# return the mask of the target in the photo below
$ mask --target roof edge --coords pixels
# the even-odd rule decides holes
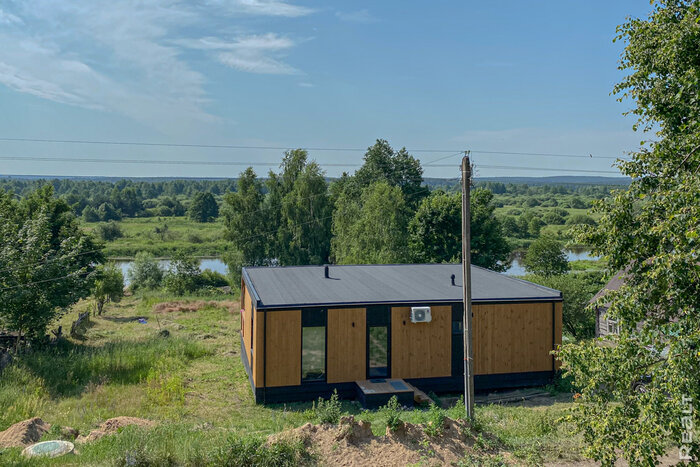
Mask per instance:
[[[291,309],[310,308],[320,308],[355,306],[392,305],[431,304],[440,303],[440,304],[455,303],[462,303],[461,300],[446,300],[422,300],[400,301],[379,301],[369,302],[365,301],[357,302],[335,302],[273,305],[267,306],[259,302],[258,309],[275,310]],[[535,297],[521,298],[499,299],[482,299],[472,300],[472,304],[487,304],[510,303],[539,303],[560,302],[564,301],[560,295],[559,297]]]

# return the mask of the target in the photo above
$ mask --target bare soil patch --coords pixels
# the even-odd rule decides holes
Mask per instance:
[[[0,432],[0,447],[4,448],[15,447],[25,447],[35,443],[51,428],[51,425],[43,421],[41,418],[37,417],[19,422],[11,426],[4,431]]]
[[[309,423],[298,428],[271,436],[270,441],[285,438],[302,440],[305,444],[318,458],[322,465],[355,466],[382,466],[411,465],[419,462],[425,465],[449,465],[461,459],[474,443],[468,426],[464,422],[446,419],[442,434],[434,437],[428,436],[425,432],[423,426],[406,423],[395,431],[388,430],[384,436],[376,436],[372,434],[370,422],[356,421],[353,416],[342,417],[340,425],[313,425]]]
[[[116,433],[120,428],[132,425],[144,427],[150,427],[155,426],[155,422],[146,419],[133,417],[117,417],[106,420],[97,429],[93,430],[86,436],[78,436],[76,439],[76,443],[82,443],[94,441],[108,435]]]
[[[233,313],[238,310],[239,303],[231,301],[217,301],[211,300],[209,301],[199,300],[190,302],[186,301],[176,301],[164,302],[153,305],[152,311],[156,313],[190,312],[196,312],[206,307],[213,307],[224,308]]]

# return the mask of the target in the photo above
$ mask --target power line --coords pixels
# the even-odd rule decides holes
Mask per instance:
[[[58,157],[30,156],[0,156],[0,160],[15,161],[60,162],[128,164],[167,165],[225,166],[279,166],[278,162],[238,161],[206,161],[184,160],[156,160],[134,159],[92,158]],[[569,173],[596,173],[619,174],[619,171],[583,169],[569,169],[538,167],[530,167],[506,165],[494,165],[476,164],[476,168],[488,168],[493,169],[516,170],[543,171]],[[354,163],[320,163],[319,166],[324,167],[360,167],[362,164]],[[455,164],[440,164],[430,163],[429,167],[434,168],[445,167],[450,168],[454,168]]]
[[[298,146],[300,145],[277,146],[236,145],[224,144],[184,143],[145,142],[131,141],[89,140],[55,139],[29,138],[18,138],[0,137],[0,141],[13,142],[53,143],[66,144],[105,145],[130,146],[200,148],[210,149],[261,150],[289,150],[297,148],[312,151],[357,152],[366,152],[369,148],[344,147]],[[471,149],[471,153],[501,155],[559,157],[594,159],[606,159],[615,160],[620,157],[588,154],[545,153],[502,151]],[[425,148],[407,149],[407,151],[417,153],[452,153],[461,154],[464,150]]]

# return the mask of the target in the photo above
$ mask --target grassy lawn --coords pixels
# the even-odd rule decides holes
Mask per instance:
[[[49,423],[77,428],[83,435],[106,419],[118,416],[142,417],[159,422],[158,427],[148,430],[129,426],[117,434],[79,447],[79,455],[69,458],[70,463],[78,465],[112,465],[124,461],[128,453],[140,449],[180,464],[199,465],[208,454],[231,443],[231,436],[262,436],[318,420],[310,402],[264,406],[254,403],[247,376],[240,360],[239,314],[217,306],[208,305],[196,312],[153,313],[152,305],[175,298],[155,293],[141,297],[128,297],[118,304],[110,304],[105,315],[92,318],[84,338],[67,340],[56,346],[24,355],[4,371],[0,381],[0,431],[19,421],[36,416]],[[580,438],[570,436],[566,425],[556,422],[571,404],[569,396],[562,395],[542,405],[530,407],[477,405],[477,425],[481,431],[477,448],[504,453],[520,462],[538,464],[550,460],[579,458]],[[384,434],[386,419],[382,411],[364,411],[354,402],[342,402],[342,410],[370,421],[376,434]],[[426,423],[428,411],[421,408],[402,412],[402,418],[407,422]],[[22,464],[18,449],[9,449],[0,455],[0,464]],[[90,304],[82,303],[60,322],[68,330],[77,312],[88,308]],[[64,458],[31,463],[55,464],[68,460]],[[158,336],[163,329],[169,330],[170,337]],[[211,300],[207,297],[189,297],[195,299]],[[142,325],[137,318],[148,321]]]
[[[126,218],[117,222],[123,233],[122,237],[106,243],[105,254],[110,257],[133,257],[138,251],[147,251],[159,257],[167,257],[172,255],[175,251],[182,250],[197,256],[219,256],[229,247],[229,243],[223,239],[224,229],[223,222],[201,223],[195,222],[186,217],[171,217],[161,218]],[[88,229],[93,229],[100,223],[84,223]]]

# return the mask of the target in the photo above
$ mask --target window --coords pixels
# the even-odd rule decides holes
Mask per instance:
[[[322,381],[325,379],[326,347],[326,330],[325,326],[315,326],[311,327],[302,327],[302,381]]]
[[[463,322],[461,321],[452,321],[452,334],[463,334]]]
[[[616,321],[614,320],[610,320],[608,319],[607,321],[608,333],[613,334],[619,334],[619,329]]]
[[[388,328],[385,326],[369,326],[369,378],[388,377]]]

